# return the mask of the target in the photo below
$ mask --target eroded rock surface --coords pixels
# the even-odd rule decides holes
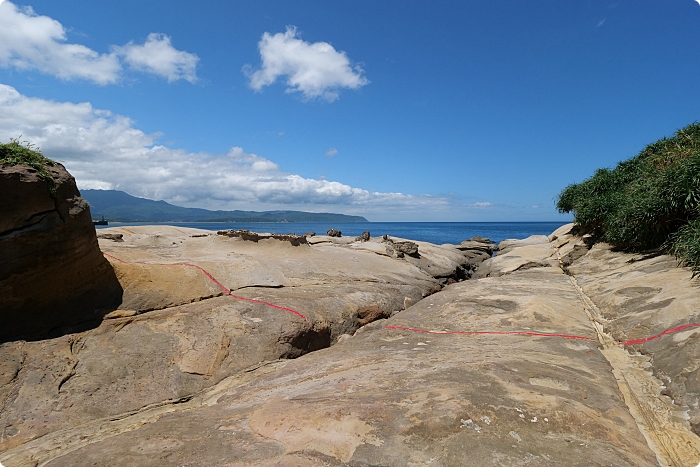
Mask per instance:
[[[411,465],[464,466],[485,465],[649,466],[657,464],[617,388],[607,360],[599,351],[595,334],[566,275],[552,267],[451,285],[391,319],[372,323],[339,344],[292,361],[273,364],[253,379],[221,381],[215,396],[177,408],[154,419],[147,412],[134,415],[130,426],[139,425],[138,416],[150,419],[138,429],[120,428],[117,433],[49,461],[48,466],[87,466],[107,457],[117,466],[138,465],[147,460],[150,465],[293,465],[316,466],[351,465]],[[536,326],[538,333],[574,335],[578,338],[526,335]],[[485,331],[521,333],[472,335],[460,333]],[[75,438],[79,433],[72,431],[61,435]]]
[[[328,346],[342,334],[353,333],[361,326],[403,309],[406,301],[417,301],[438,281],[431,270],[456,270],[465,259],[455,248],[437,247],[416,264],[375,254],[368,241],[359,249],[340,243],[323,242],[313,246],[262,234],[253,241],[243,236],[209,235],[200,230],[169,227],[133,227],[101,230],[101,244],[124,291],[121,305],[95,330],[38,342],[11,342],[0,346],[0,361],[6,362],[0,386],[1,408],[0,451],[6,451],[35,439],[98,420],[109,419],[164,403],[171,404],[213,386],[224,379],[266,361],[296,357]],[[110,238],[121,235],[124,242],[114,242]]]
[[[0,342],[11,339],[45,337],[49,332],[62,334],[61,328],[99,322],[103,315],[118,304],[121,294],[121,289],[112,269],[99,249],[87,202],[80,196],[73,178],[59,163],[46,169],[54,177],[56,189],[55,196],[50,193],[48,185],[39,175],[36,170],[24,165],[0,165],[0,319]]]
[[[102,242],[111,259],[125,289],[125,302],[99,329],[38,343],[10,343],[2,346],[2,387],[0,461],[7,467],[30,465],[67,466],[197,465],[202,466],[511,466],[534,465],[597,466],[696,466],[700,460],[700,440],[691,430],[697,405],[695,327],[670,330],[695,323],[700,292],[688,269],[676,268],[671,258],[619,254],[570,234],[567,225],[546,239],[536,238],[503,247],[504,252],[489,260],[481,279],[455,282],[451,275],[469,257],[459,248],[417,242],[421,258],[388,256],[380,239],[364,242],[320,236],[312,244],[295,246],[272,238],[255,242],[217,236],[196,237],[192,229],[158,228],[123,228],[124,243]],[[420,294],[444,283],[440,291],[420,301]],[[281,356],[301,356],[293,360],[276,360]],[[171,295],[155,286],[160,280]],[[396,314],[412,300],[417,304]]]

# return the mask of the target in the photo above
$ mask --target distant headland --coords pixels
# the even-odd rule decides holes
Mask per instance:
[[[189,208],[172,205],[164,201],[157,201],[133,196],[121,191],[113,190],[81,190],[81,194],[89,202],[93,218],[98,219],[102,217],[114,222],[344,222],[368,222],[365,217],[331,213],[315,213],[299,211],[288,211],[284,210],[259,212],[238,210],[230,211],[214,211],[198,208]]]

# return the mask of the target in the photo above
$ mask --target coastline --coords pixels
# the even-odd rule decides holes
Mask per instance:
[[[143,226],[168,226],[196,228],[214,231],[232,229],[239,229],[273,233],[302,235],[308,232],[314,232],[319,235],[325,234],[327,230],[332,228],[340,231],[346,236],[356,237],[369,230],[373,236],[387,235],[437,244],[458,244],[467,239],[476,236],[486,237],[498,243],[506,239],[521,239],[533,235],[547,235],[567,222],[561,221],[550,222],[391,222],[343,223],[333,222],[311,223],[243,223],[237,222],[227,223],[178,222],[150,223],[111,223],[107,226],[97,226],[98,229],[114,227]]]

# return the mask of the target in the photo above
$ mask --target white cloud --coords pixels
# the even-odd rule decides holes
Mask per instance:
[[[336,148],[329,148],[325,153],[326,156],[331,157],[337,155],[338,151]]]
[[[171,81],[183,78],[193,83],[196,79],[195,70],[198,56],[173,49],[169,37],[157,34],[150,34],[144,45],[137,45],[130,43],[122,47],[111,46],[111,53],[101,54],[83,45],[67,42],[66,31],[61,23],[49,17],[37,15],[30,7],[19,8],[9,1],[1,1],[0,6],[0,67],[16,69],[22,71],[34,70],[66,80],[78,79],[90,81],[102,85],[112,84],[120,81],[123,70],[122,59],[133,69],[159,75]]]
[[[492,206],[492,203],[488,202],[477,202],[467,206],[472,207],[483,208]]]
[[[195,153],[154,144],[159,134],[147,134],[136,128],[129,118],[94,108],[88,103],[62,103],[24,96],[12,87],[0,84],[0,142],[19,136],[38,145],[47,156],[57,160],[65,160],[64,165],[76,178],[80,188],[119,189],[136,196],[165,200],[180,205],[206,207],[210,209],[281,209],[330,210],[362,214],[381,213],[385,219],[415,216],[417,212],[438,213],[450,208],[448,198],[396,193],[373,192],[334,181],[309,179],[281,170],[277,164],[263,157],[245,152],[241,147],[233,147],[226,154],[213,156],[203,153]]]
[[[342,88],[357,89],[369,83],[363,75],[363,70],[357,65],[353,66],[344,52],[335,50],[331,45],[325,42],[308,43],[300,39],[295,27],[288,27],[285,33],[272,34],[265,32],[258,46],[263,66],[254,73],[248,64],[243,71],[249,76],[251,89],[259,91],[265,86],[271,85],[281,76],[287,76],[287,92],[301,92],[305,99],[321,98],[331,102],[339,98],[338,90]]]
[[[131,42],[125,46],[112,48],[116,54],[122,56],[125,62],[132,68],[137,70],[151,73],[166,78],[169,82],[184,79],[192,83],[197,82],[196,69],[199,58],[195,55],[183,51],[179,51],[172,47],[170,37],[156,33],[150,33],[144,45],[138,45]]]
[[[65,30],[59,22],[45,16],[37,16],[30,7],[19,9],[9,1],[5,1],[0,4],[0,66],[11,67],[21,70],[36,70],[65,79],[77,78],[93,81],[99,84],[109,84],[117,81],[121,66],[116,56],[109,54],[100,54],[82,45],[65,43],[66,39]]]

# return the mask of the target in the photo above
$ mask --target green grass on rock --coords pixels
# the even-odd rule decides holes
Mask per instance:
[[[7,164],[11,166],[20,165],[26,165],[31,167],[37,171],[42,179],[47,182],[52,196],[56,195],[56,188],[54,178],[46,169],[47,166],[54,166],[55,162],[45,157],[36,146],[26,141],[22,142],[17,139],[11,139],[9,143],[0,143],[0,164]]]

